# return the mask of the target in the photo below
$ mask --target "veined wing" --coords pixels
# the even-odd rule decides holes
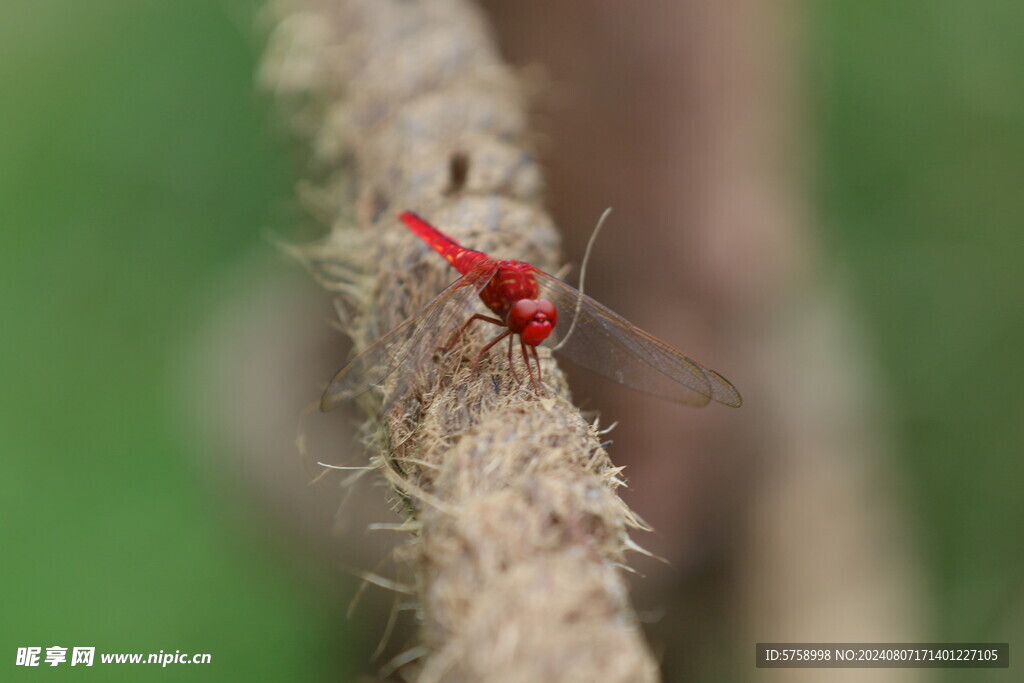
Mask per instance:
[[[417,362],[423,352],[432,350],[441,345],[438,340],[453,333],[455,326],[472,306],[481,291],[494,276],[498,268],[494,261],[484,263],[461,277],[450,285],[422,309],[388,332],[346,365],[334,376],[322,396],[320,409],[325,412],[383,382],[397,369],[410,361]]]
[[[553,336],[564,339],[558,351],[572,362],[607,378],[640,391],[688,405],[704,406],[712,399],[729,406],[738,407],[742,402],[740,394],[727,379],[637,327],[603,305],[567,284],[542,271],[535,271],[541,295],[551,300],[558,309],[559,323]]]

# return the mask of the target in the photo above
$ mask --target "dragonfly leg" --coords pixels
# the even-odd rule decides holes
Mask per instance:
[[[541,366],[537,350],[535,346],[531,346],[530,350],[537,368],[537,376],[538,382],[542,383]]]
[[[480,362],[486,353],[496,344],[511,334],[511,330],[507,329],[497,336],[481,349],[473,363],[471,368],[470,375],[474,375]]]
[[[439,349],[446,352],[451,350],[470,325],[477,320],[481,320],[501,326],[505,324],[499,319],[481,314],[473,314],[452,337],[446,345]]]
[[[509,336],[509,340],[507,356],[508,360],[508,365],[510,373],[517,385],[519,382],[519,378],[514,368],[513,349],[514,336]]]
[[[532,384],[535,392],[540,393],[540,388],[535,377],[534,376],[532,368],[530,364],[530,357],[525,343],[520,337],[520,346],[522,355]],[[539,364],[538,362],[538,376],[540,371]],[[534,351],[536,353],[535,348]]]

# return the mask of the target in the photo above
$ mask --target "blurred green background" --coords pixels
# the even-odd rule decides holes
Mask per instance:
[[[170,405],[177,351],[200,325],[204,285],[284,222],[275,207],[291,202],[292,170],[281,134],[253,84],[261,46],[251,2],[7,1],[0,5],[0,169],[2,364],[0,419],[3,453],[2,667],[9,672],[19,645],[95,645],[99,650],[144,652],[170,648],[213,653],[213,665],[173,671],[174,678],[347,679],[345,622],[273,547],[272,540],[241,534],[224,518],[215,487],[205,487]],[[936,638],[961,641],[1011,638],[1020,633],[1024,591],[1024,391],[1024,236],[1024,10],[1018,1],[901,3],[832,1],[806,4],[812,121],[816,122],[817,206],[830,261],[847,268],[887,380],[887,400],[925,549]],[[140,679],[140,670],[123,667],[73,676]]]
[[[224,493],[199,470],[188,439],[174,418],[180,353],[207,314],[200,306],[215,274],[254,247],[270,250],[265,231],[282,221],[271,213],[292,196],[292,173],[281,137],[253,83],[261,46],[251,2],[46,1],[0,3],[0,205],[2,213],[2,373],[3,515],[2,624],[3,679],[9,679],[17,646],[92,645],[107,652],[212,652],[212,666],[177,667],[170,673],[123,666],[70,671],[69,679],[162,676],[214,681],[344,679],[344,617],[278,555],[272,539],[225,519]]]
[[[813,5],[810,62],[818,138],[819,215],[832,259],[847,268],[892,395],[883,398],[895,433],[930,576],[934,638],[950,641],[1012,641],[1024,633],[1024,343],[1024,5],[1007,0],[978,3],[829,2]],[[953,672],[947,680],[964,680],[964,672]]]

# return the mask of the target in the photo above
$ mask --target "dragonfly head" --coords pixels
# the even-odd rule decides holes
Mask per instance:
[[[520,299],[514,303],[508,315],[508,325],[512,332],[519,334],[525,343],[532,346],[536,346],[540,344],[549,336],[557,321],[558,314],[555,305],[547,299]]]

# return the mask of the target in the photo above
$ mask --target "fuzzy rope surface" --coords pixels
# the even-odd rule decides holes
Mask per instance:
[[[381,454],[373,460],[399,497],[413,535],[401,554],[413,565],[422,621],[422,648],[409,653],[405,673],[421,681],[652,681],[659,675],[631,608],[622,574],[623,554],[633,547],[626,530],[642,525],[615,493],[621,483],[594,427],[571,404],[563,375],[546,350],[540,351],[546,391],[538,397],[528,382],[514,382],[505,354],[496,347],[474,375],[471,360],[493,330],[474,330],[450,352],[398,370],[386,385],[359,398]],[[309,174],[299,190],[308,209],[331,226],[329,238],[296,251],[320,282],[339,295],[344,326],[359,351],[421,307],[455,278],[452,270],[394,218],[398,210],[413,209],[466,246],[503,258],[519,258],[550,271],[556,264],[558,238],[550,219],[540,207],[541,174],[530,152],[520,87],[501,62],[479,10],[461,0],[347,0],[291,0],[271,6],[273,30],[261,78],[278,97],[309,156]]]

